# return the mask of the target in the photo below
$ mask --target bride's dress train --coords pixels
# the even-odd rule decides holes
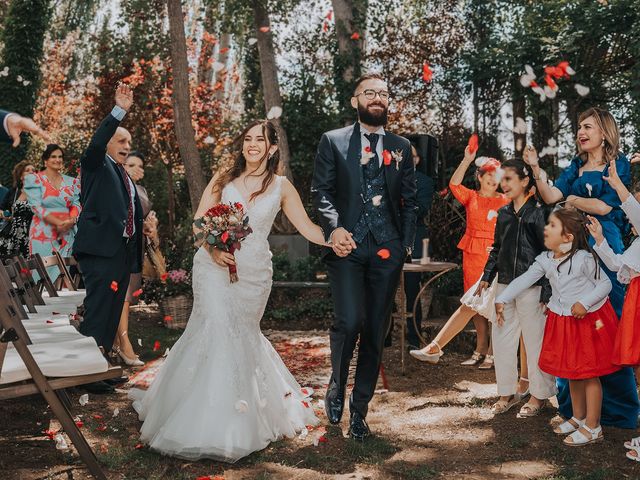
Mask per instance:
[[[188,459],[210,458],[233,462],[283,437],[292,437],[307,425],[316,425],[318,421],[298,384],[260,329],[260,322],[271,290],[272,278],[271,257],[267,237],[280,206],[282,177],[276,177],[269,191],[259,197],[255,205],[249,207],[233,184],[228,184],[222,192],[222,202],[239,202],[244,203],[253,231],[235,254],[239,278],[237,283],[230,283],[228,269],[215,264],[206,250],[200,248],[194,256],[193,273],[194,307],[185,332],[171,350],[157,377],[147,392],[132,389],[130,396],[135,399],[134,407],[144,422],[141,429],[141,440],[155,450],[165,454]]]

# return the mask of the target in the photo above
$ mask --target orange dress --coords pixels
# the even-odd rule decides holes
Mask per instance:
[[[463,253],[463,280],[465,292],[475,284],[482,274],[494,239],[494,233],[497,220],[497,213],[499,209],[511,201],[501,193],[494,197],[481,197],[477,190],[472,190],[462,185],[454,185],[450,183],[449,188],[457,200],[466,208],[466,230],[464,235],[457,246]]]

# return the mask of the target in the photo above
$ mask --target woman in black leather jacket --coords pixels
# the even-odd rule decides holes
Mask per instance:
[[[540,283],[528,289],[513,302],[505,305],[504,324],[492,323],[492,330],[497,386],[500,399],[491,407],[494,413],[505,413],[523,398],[517,394],[518,370],[517,352],[521,333],[526,346],[531,398],[520,410],[519,417],[535,416],[539,413],[545,401],[556,393],[555,378],[539,370],[538,362],[545,326],[544,303],[550,292],[547,282],[544,292]],[[511,281],[526,271],[534,261],[537,255],[544,251],[544,230],[550,209],[539,204],[530,190],[534,183],[529,167],[519,160],[509,160],[502,165],[505,172],[501,181],[501,188],[511,202],[499,210],[493,244],[477,294],[489,286],[497,275],[496,294],[501,292]]]

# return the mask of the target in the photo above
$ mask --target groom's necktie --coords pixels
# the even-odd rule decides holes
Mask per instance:
[[[122,179],[125,185],[128,196],[128,211],[125,230],[125,233],[130,239],[133,235],[134,231],[133,206],[131,192],[131,187],[128,176],[124,168],[120,163],[116,163],[117,167],[121,173]]]
[[[369,140],[370,146],[370,150],[373,156],[370,160],[364,167],[365,175],[370,179],[374,177],[379,169],[379,159],[377,151],[377,144],[379,139],[379,135],[374,133],[363,135]]]

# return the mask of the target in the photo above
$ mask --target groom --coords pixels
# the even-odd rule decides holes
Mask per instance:
[[[370,434],[365,418],[376,385],[391,308],[405,258],[412,253],[416,224],[416,180],[410,145],[407,139],[385,131],[389,101],[388,86],[381,76],[369,73],[357,81],[350,105],[357,110],[358,120],[354,125],[324,133],[318,147],[312,184],[312,194],[322,227],[332,248],[326,252],[325,260],[328,270],[334,307],[334,322],[330,330],[332,373],[325,399],[325,409],[330,422],[335,425],[341,421],[350,361],[357,341],[359,345],[354,387],[349,401],[350,417],[349,435],[361,441]]]

